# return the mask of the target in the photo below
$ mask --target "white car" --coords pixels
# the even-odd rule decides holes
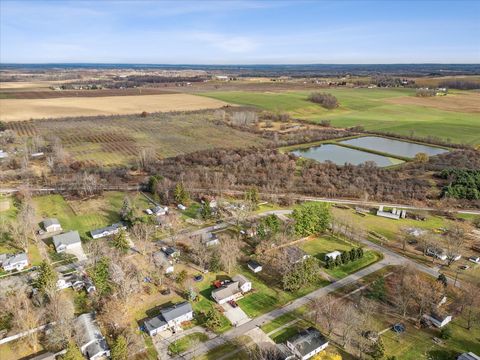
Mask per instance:
[[[473,256],[469,258],[469,261],[474,262],[472,263],[480,264],[480,257]]]

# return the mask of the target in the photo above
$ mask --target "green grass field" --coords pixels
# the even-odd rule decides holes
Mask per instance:
[[[340,107],[333,110],[327,110],[316,104],[311,103],[307,99],[310,92],[297,91],[277,93],[271,92],[249,92],[241,91],[219,92],[212,92],[200,94],[236,104],[255,106],[264,110],[287,112],[294,117],[318,122],[322,120],[330,120],[333,126],[340,127],[363,126],[366,130],[391,132],[403,135],[414,135],[420,137],[427,137],[432,136],[459,143],[480,144],[480,117],[475,113],[442,110],[437,108],[415,105],[394,104],[388,101],[391,99],[408,96],[414,96],[415,90],[411,89],[362,89],[330,89],[324,90],[337,97],[340,103]]]
[[[169,351],[174,354],[180,354],[188,350],[198,342],[204,342],[208,340],[208,336],[206,334],[199,332],[195,332],[185,336],[171,343],[168,347]]]

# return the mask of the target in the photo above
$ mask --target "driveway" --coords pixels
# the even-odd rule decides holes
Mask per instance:
[[[238,326],[250,321],[250,319],[244,311],[238,306],[235,308],[230,305],[231,304],[226,303],[221,305],[225,311],[224,314],[231,323],[234,326]]]
[[[73,255],[77,257],[78,261],[82,261],[87,260],[87,257],[83,250],[84,249],[80,246],[81,247],[70,248],[72,249],[66,249],[65,252],[66,253]]]

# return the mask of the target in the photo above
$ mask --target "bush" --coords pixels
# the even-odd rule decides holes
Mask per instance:
[[[451,338],[452,334],[452,331],[450,327],[448,326],[441,328],[440,335],[441,339],[447,340]]]
[[[432,89],[417,89],[416,92],[416,96],[419,97],[432,97],[436,95],[436,91]]]
[[[323,93],[315,92],[316,93],[311,93],[308,99],[309,101],[320,104],[323,107],[327,109],[333,109],[338,107],[339,105],[338,101],[336,97],[332,95],[327,93]]]

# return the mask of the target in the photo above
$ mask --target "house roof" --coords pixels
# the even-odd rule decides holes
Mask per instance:
[[[144,325],[147,331],[150,331],[155,330],[164,326],[167,324],[166,322],[161,315],[145,320],[144,323]]]
[[[48,218],[44,220],[43,219],[43,224],[45,228],[46,228],[52,225],[60,225],[60,222],[55,218]]]
[[[297,351],[303,356],[308,354],[317,349],[329,341],[315,328],[311,327],[307,329],[299,332],[298,334],[287,340],[290,344],[294,346]]]
[[[167,248],[162,248],[162,252],[163,251],[165,255],[169,256],[173,256],[175,254],[179,252],[174,248],[172,247],[165,247]]]
[[[480,360],[480,356],[477,355],[472,352],[467,352],[469,353],[464,353],[460,355],[457,359],[458,360]]]
[[[29,359],[31,360],[55,360],[55,354],[50,352],[47,352],[36,356],[32,358]]]
[[[3,266],[12,265],[20,262],[27,261],[28,263],[28,258],[26,253],[19,253],[9,257],[7,256],[6,260],[3,262]]]
[[[212,291],[212,297],[217,300],[221,300],[232,296],[240,292],[239,286],[239,282],[232,282]]]
[[[53,242],[56,248],[61,245],[70,245],[78,243],[81,243],[81,240],[78,231],[71,231],[69,232],[53,236]]]
[[[180,317],[193,311],[191,304],[187,301],[183,302],[161,310],[161,314],[165,320],[165,321],[169,322],[170,321]]]
[[[90,231],[91,235],[94,236],[103,234],[105,232],[111,233],[114,232],[119,229],[124,228],[125,228],[125,225],[124,224],[120,222],[121,223],[115,223],[111,225],[106,227],[93,230]]]
[[[256,261],[254,260],[249,260],[247,263],[248,266],[255,269],[255,268],[262,267],[262,265]]]
[[[244,285],[246,283],[250,282],[244,275],[238,274],[231,278],[234,282],[238,282],[240,287]]]
[[[307,254],[307,253],[298,247],[296,246],[285,247],[284,249],[289,259],[289,260],[293,260],[294,262],[302,260]]]
[[[339,251],[332,251],[334,252],[330,252],[325,255],[327,257],[329,257],[334,256],[334,257],[342,255],[341,254],[341,252]]]
[[[90,357],[94,355],[108,350],[108,346],[105,340],[98,327],[94,321],[94,317],[93,313],[86,313],[79,316],[76,320],[76,324],[78,328],[79,333],[82,334],[81,342],[80,347],[87,345],[86,350]]]

